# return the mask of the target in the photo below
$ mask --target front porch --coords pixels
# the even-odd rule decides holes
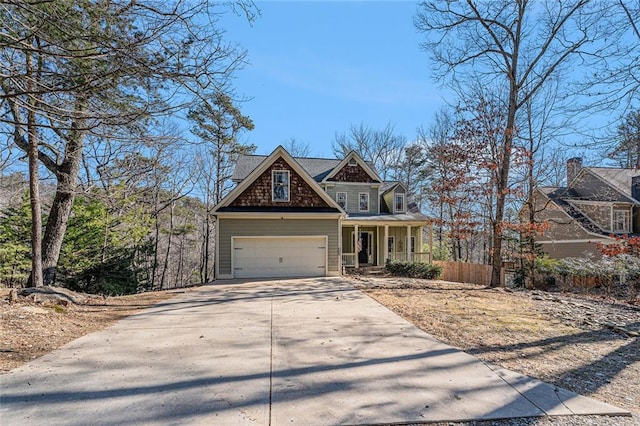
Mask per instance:
[[[424,243],[424,224],[393,224],[343,223],[341,230],[342,244],[341,242],[342,264],[343,268],[356,268],[376,266],[384,266],[388,260],[399,261],[408,261],[426,263],[431,263],[432,257],[430,252],[432,245],[430,240],[427,250],[423,249]],[[431,240],[431,233],[426,237]]]

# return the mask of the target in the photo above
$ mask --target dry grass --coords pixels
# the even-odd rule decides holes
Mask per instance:
[[[6,301],[9,290],[3,289],[0,292],[0,327],[1,331],[0,348],[0,374],[4,373],[51,351],[81,336],[107,327],[115,322],[172,296],[170,291],[144,293],[135,295],[105,298],[91,297],[83,304],[65,306],[51,302],[45,303],[36,303],[24,298],[19,298],[17,302],[10,304]]]
[[[629,410],[640,415],[640,339],[612,330],[611,322],[632,333],[640,328],[640,312],[639,308],[600,299],[581,299],[563,295],[524,291],[514,292],[468,284],[392,278],[363,278],[356,284],[369,295],[414,324],[444,342],[477,356],[481,359]]]

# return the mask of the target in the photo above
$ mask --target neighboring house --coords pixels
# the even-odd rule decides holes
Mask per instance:
[[[583,167],[581,158],[573,158],[567,161],[567,187],[537,187],[536,200],[538,213],[536,217],[538,221],[548,220],[551,228],[541,237],[537,238],[543,249],[551,258],[582,257],[592,255],[598,257],[602,256],[597,248],[598,243],[612,243],[616,236],[640,233],[640,170],[619,168]]]
[[[281,146],[268,156],[251,155],[239,157],[232,179],[238,184],[214,209],[217,220],[216,245],[216,278],[232,278],[340,275],[345,267],[384,265],[387,259],[430,261],[430,255],[421,252],[423,228],[429,224],[427,218],[419,212],[403,184],[398,182],[383,182],[375,170],[353,151],[342,159],[294,158]]]

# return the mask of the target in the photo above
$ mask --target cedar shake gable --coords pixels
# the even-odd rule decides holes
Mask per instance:
[[[359,163],[354,166],[346,164],[331,178],[327,181],[346,182],[376,183],[378,183],[378,181],[372,178],[364,169]]]
[[[351,151],[322,181],[325,182],[365,183],[380,184],[383,182],[382,181],[374,169],[361,158],[355,151]]]
[[[281,155],[258,177],[240,194],[228,205],[231,207],[266,207],[289,208],[332,208],[295,170]],[[284,170],[289,171],[289,201],[272,201],[272,170]]]

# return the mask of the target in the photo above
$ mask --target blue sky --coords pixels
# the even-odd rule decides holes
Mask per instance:
[[[263,1],[257,3],[263,14],[251,25],[243,18],[229,14],[221,20],[228,41],[237,42],[248,51],[250,64],[236,74],[235,86],[238,93],[252,99],[241,105],[242,111],[253,119],[256,129],[245,136],[244,141],[258,145],[257,153],[266,154],[292,137],[309,145],[314,156],[332,156],[331,143],[336,132],[346,132],[351,125],[363,123],[375,129],[382,129],[388,122],[395,126],[395,133],[413,140],[418,126],[426,125],[444,102],[442,94],[446,92],[432,82],[428,66],[428,55],[418,47],[422,37],[412,25],[417,3],[406,1],[373,2],[369,1],[293,1],[285,2]]]

